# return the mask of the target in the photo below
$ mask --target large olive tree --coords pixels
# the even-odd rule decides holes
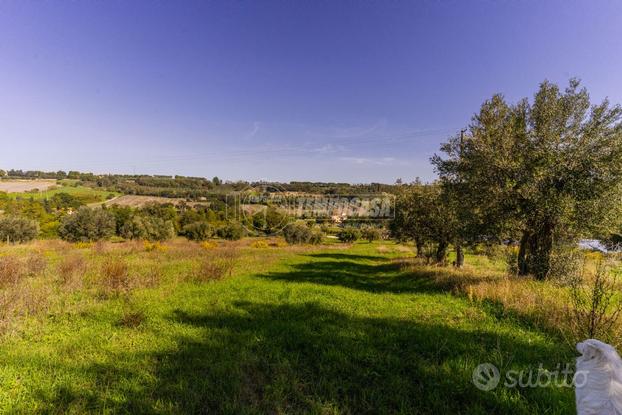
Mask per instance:
[[[465,228],[483,238],[501,238],[514,234],[520,239],[519,269],[522,274],[532,273],[540,279],[545,278],[548,272],[552,247],[556,238],[572,239],[582,235],[603,234],[614,225],[620,216],[622,181],[622,109],[619,105],[611,106],[607,100],[591,106],[588,92],[572,79],[563,92],[558,86],[548,82],[542,83],[532,102],[524,99],[513,105],[507,103],[501,95],[496,95],[482,105],[479,113],[474,116],[464,141],[455,136],[441,147],[446,157],[434,156],[432,161],[445,186],[453,192],[467,215],[462,215],[471,223]]]

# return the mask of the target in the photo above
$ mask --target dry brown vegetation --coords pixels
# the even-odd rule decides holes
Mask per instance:
[[[77,253],[73,253],[60,259],[57,270],[58,277],[62,285],[67,288],[76,289],[80,288],[83,283],[84,276],[87,270],[87,266],[86,261],[82,255]]]
[[[249,247],[249,241],[221,242],[210,245],[209,250],[200,244],[182,239],[178,239],[164,243],[145,243],[141,241],[82,243],[72,244],[56,240],[45,241],[41,240],[22,245],[0,245],[0,335],[18,326],[23,317],[37,315],[45,311],[53,313],[81,313],[82,309],[100,301],[117,298],[130,303],[135,290],[156,288],[163,284],[174,286],[185,281],[200,283],[220,280],[233,275],[240,256],[240,248]],[[141,324],[143,312],[126,306],[120,324],[125,327],[136,327]],[[276,256],[280,249],[270,248],[271,254],[252,259],[266,262]],[[72,298],[71,293],[80,294]]]
[[[229,246],[215,250],[204,256],[199,263],[196,271],[193,276],[194,281],[204,282],[218,280],[232,275],[236,262],[239,256],[238,248],[234,246]]]
[[[529,277],[519,277],[492,267],[467,265],[461,269],[444,266],[427,265],[423,261],[413,258],[395,260],[403,270],[411,274],[413,278],[422,280],[432,285],[437,289],[451,292],[456,295],[465,296],[470,300],[486,305],[500,318],[504,317],[515,318],[562,337],[571,345],[585,339],[590,325],[602,323],[598,328],[599,337],[616,345],[622,345],[622,341],[616,333],[622,332],[622,322],[618,320],[621,286],[610,275],[603,282],[603,278],[598,279],[598,267],[589,262],[583,269],[581,280],[577,287],[585,301],[583,309],[579,309],[573,298],[573,287],[561,285],[556,281],[539,281]],[[595,317],[591,309],[594,293],[602,295],[602,284],[608,289],[608,303],[598,309],[600,321],[594,322]],[[601,286],[594,286],[595,282],[600,281]]]
[[[107,257],[104,261],[101,267],[99,281],[105,293],[115,295],[128,294],[132,287],[132,283],[129,272],[128,266],[122,258],[118,257]]]

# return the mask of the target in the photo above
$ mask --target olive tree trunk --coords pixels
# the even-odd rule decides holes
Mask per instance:
[[[464,254],[461,242],[459,241],[455,243],[456,257],[455,266],[456,268],[460,268],[463,266],[464,262]]]

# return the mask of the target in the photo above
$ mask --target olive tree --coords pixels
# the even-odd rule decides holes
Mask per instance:
[[[113,236],[115,232],[116,224],[114,215],[106,210],[102,209],[93,209],[86,207],[82,207],[75,212],[64,217],[59,228],[59,235],[61,238],[71,242],[84,242],[101,240]]]
[[[573,240],[582,235],[602,234],[614,227],[620,216],[622,185],[622,108],[605,100],[601,104],[591,105],[587,90],[580,87],[579,81],[573,79],[563,92],[557,85],[544,81],[531,102],[526,99],[509,105],[501,95],[496,95],[482,105],[479,113],[474,116],[464,139],[453,137],[441,147],[446,157],[435,155],[432,161],[443,182],[460,202],[469,222],[462,230],[483,238],[495,238],[514,237],[520,241],[518,264],[520,274],[532,274],[543,280],[549,271],[551,254],[555,240]]]
[[[36,238],[39,232],[39,225],[36,221],[22,217],[12,216],[0,217],[0,242],[19,243],[27,242]]]
[[[398,239],[415,241],[417,249],[417,255],[422,258],[424,245],[428,243],[436,244],[435,260],[440,263],[445,260],[448,248],[456,242],[457,223],[453,205],[443,190],[442,186],[438,183],[426,184],[417,181],[413,184],[402,186],[396,200],[395,216],[390,225],[392,235]]]

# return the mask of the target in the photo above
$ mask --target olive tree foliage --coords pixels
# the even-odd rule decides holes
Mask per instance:
[[[518,267],[520,274],[532,274],[541,280],[547,276],[550,266],[550,258],[554,243],[558,241],[571,241],[583,235],[605,234],[615,227],[620,215],[622,187],[622,108],[618,105],[613,106],[606,100],[596,105],[591,105],[587,90],[580,87],[579,81],[573,79],[563,92],[557,85],[544,81],[531,102],[526,99],[509,105],[501,95],[496,95],[482,105],[479,113],[474,116],[464,141],[455,136],[441,147],[446,157],[436,155],[431,159],[443,184],[460,204],[467,222],[461,229],[464,236],[490,239],[513,238],[520,240]]]
[[[0,219],[0,242],[21,243],[30,241],[36,238],[39,232],[39,227],[38,222],[26,218],[14,216],[2,216]]]
[[[444,262],[450,244],[455,244],[458,229],[454,207],[439,183],[423,184],[419,180],[411,184],[401,186],[396,199],[395,217],[390,224],[390,229],[393,236],[399,240],[413,240],[417,248],[417,255],[422,258],[425,245],[429,243],[436,244],[436,262]]]
[[[156,216],[136,214],[123,224],[119,232],[121,236],[127,239],[138,239],[152,241],[162,241],[172,239],[175,235],[175,229],[172,221]]]
[[[312,244],[316,245],[321,243],[323,238],[323,233],[318,229],[313,229],[301,223],[290,223],[285,226],[282,232],[287,243],[292,244]]]
[[[59,236],[63,239],[72,242],[84,242],[95,241],[108,238],[114,235],[116,226],[115,218],[113,214],[103,209],[93,209],[83,206],[74,213],[63,218],[59,230]]]

